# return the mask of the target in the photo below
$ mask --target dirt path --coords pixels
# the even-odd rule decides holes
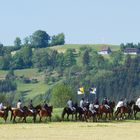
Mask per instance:
[[[0,125],[0,140],[126,140],[134,140],[139,138],[140,136],[140,122],[134,123],[135,122],[121,123],[83,123],[77,122],[79,123],[60,123],[40,124],[10,124]]]

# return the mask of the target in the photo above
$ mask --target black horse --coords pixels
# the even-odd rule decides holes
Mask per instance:
[[[134,103],[133,107],[134,119],[138,119],[137,118],[136,116],[139,111],[140,113],[140,107],[139,109],[138,105],[135,104],[135,101],[133,101]]]
[[[76,102],[73,106],[74,109],[72,111],[70,108],[66,107],[63,109],[62,116],[61,115],[62,121],[63,121],[66,114],[67,114],[67,120],[69,120],[69,115],[72,115],[72,121],[73,119],[73,115],[75,115],[75,120],[77,120],[77,118],[78,106]]]

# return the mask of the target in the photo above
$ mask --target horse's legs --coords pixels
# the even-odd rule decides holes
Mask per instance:
[[[47,122],[47,117],[46,115],[45,122]]]
[[[73,112],[72,114],[72,122],[73,120]]]
[[[134,111],[134,119],[136,119],[136,117],[137,111]]]
[[[69,120],[69,114],[67,114],[67,120]]]
[[[16,120],[16,116],[14,116],[13,121],[13,123],[16,123],[15,118]]]
[[[36,118],[36,113],[33,117],[33,121],[35,124]]]
[[[105,113],[105,120],[107,120],[107,114],[109,113]]]
[[[7,118],[8,117],[4,117],[4,120],[6,124]]]
[[[51,114],[49,117],[51,123]]]
[[[42,122],[42,117],[40,115],[40,122]]]
[[[75,119],[77,122],[77,111],[75,115]]]

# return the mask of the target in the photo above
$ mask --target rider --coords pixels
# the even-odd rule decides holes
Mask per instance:
[[[83,112],[85,110],[84,103],[85,105],[84,98],[82,98],[80,102],[80,108],[82,108]]]
[[[127,105],[127,99],[125,97],[123,101],[125,108]]]
[[[97,111],[95,111],[93,103],[90,103],[89,108],[89,109],[93,114]]]
[[[107,108],[105,109],[109,109],[110,108],[109,103],[109,99],[108,101],[107,97],[105,97],[102,103],[102,105],[103,105]]]
[[[0,110],[2,111],[4,108],[2,101],[0,104]]]
[[[99,101],[97,97],[94,102],[94,106],[97,110],[99,107]]]
[[[71,109],[71,111],[74,111],[76,109],[73,107],[73,103],[71,97],[67,102],[67,107]]]
[[[29,110],[33,113],[34,112],[34,108],[33,105],[32,100],[30,100],[29,105]]]
[[[21,100],[19,98],[17,105],[17,109],[18,109],[22,112],[23,112]]]
[[[136,104],[140,109],[140,95],[136,102]]]
[[[47,101],[44,101],[43,106],[44,109],[47,110],[49,106],[48,105],[46,102]]]
[[[116,106],[115,111],[117,111],[117,109],[123,106],[124,106],[124,99],[123,101],[122,97]]]

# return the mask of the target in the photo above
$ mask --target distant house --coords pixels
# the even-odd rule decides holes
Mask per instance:
[[[124,50],[124,54],[134,54],[135,55],[140,53],[140,49],[136,48],[125,48]]]
[[[108,54],[112,52],[110,48],[111,47],[104,47],[106,48],[102,48],[98,53],[99,54]]]

